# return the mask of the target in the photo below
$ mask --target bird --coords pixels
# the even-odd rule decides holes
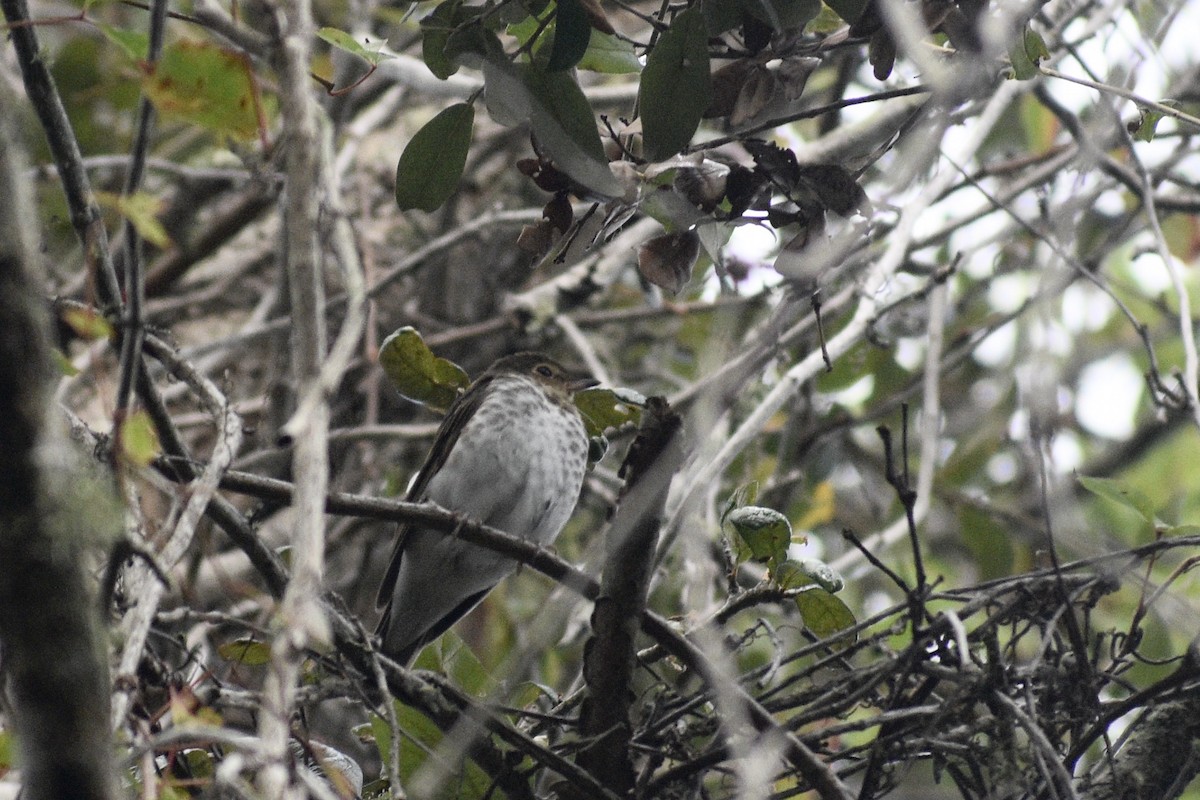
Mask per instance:
[[[433,446],[405,496],[411,502],[430,501],[466,517],[544,546],[553,543],[570,517],[580,494],[588,462],[589,440],[581,414],[572,401],[575,392],[597,385],[595,379],[574,377],[556,361],[538,352],[521,352],[498,359],[452,403],[435,436]],[[470,611],[505,577],[518,567],[518,561],[448,534],[413,524],[401,524],[376,602],[384,610],[376,629],[383,653],[404,665]]]

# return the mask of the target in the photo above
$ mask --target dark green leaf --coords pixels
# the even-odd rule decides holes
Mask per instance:
[[[385,373],[401,394],[411,400],[439,410],[446,410],[462,390],[469,384],[469,379],[465,372],[452,362],[435,356],[415,329],[406,326],[387,337],[380,347],[379,362]]]
[[[708,50],[708,30],[701,7],[693,7],[678,16],[650,54],[643,72],[639,92],[645,154],[650,160],[659,161],[678,153],[688,145],[711,101],[711,87]]]
[[[590,22],[579,0],[558,0],[555,22],[554,38],[546,69],[551,72],[569,69],[580,62],[588,48],[592,30]]]
[[[397,204],[401,210],[419,209],[432,212],[442,205],[456,189],[463,172],[471,140],[474,111],[469,103],[458,103],[442,111],[419,130],[406,147],[397,164],[395,195]]]
[[[458,23],[462,22],[460,11],[461,3],[457,0],[447,0],[421,21],[422,41],[422,57],[431,72],[440,79],[446,80],[459,69],[458,63],[446,54],[446,47],[450,36]]]
[[[707,0],[703,5],[703,11],[709,36],[715,37],[742,25],[746,11],[744,0]]]
[[[889,77],[893,69],[897,53],[895,41],[887,28],[881,28],[872,34],[868,47],[868,59],[873,68],[873,76],[880,81],[884,81]]]
[[[746,0],[745,5],[747,12],[752,16],[768,24],[777,32],[793,30],[803,27],[821,12],[821,0]]]
[[[599,136],[593,111],[573,77],[567,72],[546,72],[533,65],[513,65],[505,58],[488,57],[483,64],[489,113],[502,124],[514,125],[527,121],[531,126],[533,135],[559,171],[596,193],[612,197],[623,195],[623,187],[610,170]]]

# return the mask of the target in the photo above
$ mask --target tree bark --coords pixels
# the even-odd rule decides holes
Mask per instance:
[[[80,474],[61,426],[49,424],[51,367],[47,321],[40,289],[43,282],[32,241],[35,227],[28,215],[34,206],[16,144],[20,139],[7,118],[0,118],[0,295],[0,483],[0,641],[5,688],[20,748],[23,792],[25,800],[58,800],[65,797],[104,800],[115,797],[109,728],[109,685],[107,664],[98,641],[96,607],[82,570],[81,555],[96,529],[114,516],[96,512],[105,508]],[[6,84],[0,81],[0,108],[18,107]]]

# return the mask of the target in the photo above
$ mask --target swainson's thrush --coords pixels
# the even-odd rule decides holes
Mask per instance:
[[[410,501],[429,501],[506,532],[546,546],[558,536],[574,509],[585,473],[589,443],[581,417],[572,400],[573,393],[596,384],[592,379],[573,379],[562,366],[542,354],[526,352],[500,358],[453,403],[436,435],[434,444],[405,498]],[[376,631],[382,638],[382,652],[405,664],[480,602],[497,583],[515,569],[518,562],[453,536],[403,524],[376,601],[385,608]]]

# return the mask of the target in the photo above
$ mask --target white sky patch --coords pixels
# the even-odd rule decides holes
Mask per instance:
[[[1061,306],[1063,323],[1070,332],[1077,333],[1101,330],[1107,323],[1115,309],[1112,300],[1098,288],[1089,284],[1076,283],[1068,287],[1063,294]]]
[[[1083,450],[1075,433],[1069,430],[1062,430],[1056,434],[1051,445],[1052,470],[1056,474],[1065,474],[1077,469],[1083,462]]]
[[[1140,289],[1149,296],[1155,296],[1172,289],[1170,275],[1158,254],[1153,252],[1147,252],[1135,258],[1131,265],[1130,273]]]
[[[830,395],[832,401],[853,410],[860,409],[873,392],[874,386],[874,376],[867,374],[847,387]]]
[[[924,340],[913,337],[898,340],[892,355],[899,366],[909,371],[913,371],[924,362],[926,349]]]
[[[764,225],[740,225],[732,232],[726,246],[728,252],[749,263],[756,264],[762,264],[769,263],[778,249],[780,242],[775,233],[768,227]]]
[[[986,470],[989,478],[996,484],[1007,484],[1016,478],[1018,471],[1018,464],[1013,452],[1002,452],[994,455],[988,460]]]
[[[1030,296],[1036,287],[1036,280],[1034,276],[1026,274],[1011,274],[997,277],[988,287],[988,301],[990,306],[998,312],[1005,313],[1017,310]]]
[[[1127,439],[1134,432],[1136,412],[1144,390],[1143,376],[1129,355],[1123,352],[1117,352],[1104,359],[1088,365],[1081,371],[1075,405],[1075,414],[1081,426],[1095,435],[1117,440]]]
[[[983,366],[995,368],[1007,365],[1012,361],[1017,341],[1017,329],[1014,323],[1009,322],[996,330],[977,345],[973,353],[975,360]]]

